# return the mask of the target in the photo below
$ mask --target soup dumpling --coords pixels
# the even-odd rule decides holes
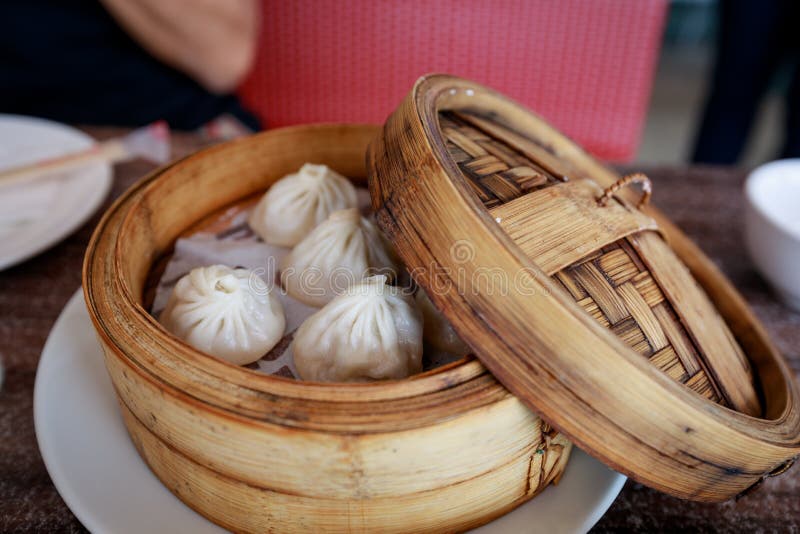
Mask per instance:
[[[178,281],[170,296],[166,306],[159,317],[159,322],[170,332],[194,348],[238,365],[244,365],[258,360],[274,347],[283,336],[286,323],[282,304],[277,297],[255,273],[246,269],[235,269],[222,265],[213,265],[194,269]]]
[[[391,247],[385,240],[375,224],[361,215],[357,209],[335,211],[294,248],[282,261],[280,267],[281,284],[289,296],[311,306],[320,307],[366,277],[375,274],[385,274],[391,280],[395,279],[399,271],[398,262]]]
[[[318,165],[307,163],[298,172],[286,176],[274,183],[264,195],[249,216],[248,222],[253,231],[267,243],[275,246],[292,247],[298,243],[333,212],[338,210],[357,207],[357,198],[356,189],[350,181],[324,165]]]
[[[302,379],[314,381],[352,382],[404,378],[422,371],[422,318],[412,298],[400,288],[388,285],[386,275],[375,275],[353,286],[306,320],[296,332],[293,344],[294,363]]]

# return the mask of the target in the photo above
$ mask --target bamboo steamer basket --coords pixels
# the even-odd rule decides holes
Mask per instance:
[[[739,494],[788,464],[800,451],[797,392],[787,367],[740,296],[711,263],[677,228],[625,186],[644,177],[620,178],[529,111],[482,86],[445,75],[422,78],[384,126],[322,125],[280,129],[202,151],[144,178],[118,200],[101,221],[88,248],[83,272],[84,292],[129,433],[141,456],[167,487],[191,507],[218,524],[237,531],[457,531],[480,525],[529,499],[562,475],[573,441],[605,463],[643,483],[682,498],[719,502]],[[197,352],[164,331],[143,307],[148,276],[167,257],[177,237],[229,207],[240,205],[307,161],[323,163],[363,184],[367,176],[378,220],[413,274],[477,355],[406,380],[371,384],[319,384],[266,376]],[[525,290],[494,294],[485,285],[498,274]]]
[[[739,294],[705,256],[668,219],[647,204],[652,186],[644,174],[621,176],[596,161],[537,116],[503,96],[473,82],[444,75],[424,76],[388,121],[368,152],[371,192],[379,223],[413,274],[490,372],[524,403],[584,450],[635,480],[680,498],[719,502],[738,495],[789,467],[800,450],[800,421],[794,377]],[[501,293],[489,281],[512,282],[512,289]],[[641,182],[641,194],[628,186]]]
[[[378,134],[378,127],[361,125],[315,125],[274,130],[202,151],[145,177],[119,198],[100,221],[86,253],[83,276],[85,297],[129,433],[140,455],[164,484],[185,503],[220,526],[237,531],[326,531],[437,532],[461,530],[480,525],[528,500],[562,475],[572,445],[515,398],[475,359],[468,358],[406,380],[367,384],[321,384],[268,376],[200,353],[164,331],[144,306],[148,277],[170,252],[176,238],[219,213],[252,200],[276,180],[309,161],[326,164],[363,185],[366,179],[365,156],[368,142]]]

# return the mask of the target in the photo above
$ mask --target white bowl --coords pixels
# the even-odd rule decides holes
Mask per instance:
[[[787,305],[795,310],[800,311],[800,159],[787,159],[772,162],[758,167],[748,176],[745,186],[746,205],[745,218],[745,239],[752,259],[759,270],[772,286],[777,294]]]

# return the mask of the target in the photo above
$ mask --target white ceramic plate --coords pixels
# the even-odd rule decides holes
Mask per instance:
[[[194,512],[169,492],[150,471],[138,455],[129,439],[119,412],[114,392],[103,363],[101,353],[80,292],[72,297],[54,326],[44,347],[36,379],[34,398],[35,427],[40,450],[55,486],[77,518],[91,531],[97,533],[190,532],[197,534],[223,531]],[[597,522],[616,498],[626,479],[579,450],[575,451],[560,484],[547,489],[539,496],[499,519],[477,530],[482,533],[545,532],[549,534],[584,532]]]
[[[0,269],[19,263],[48,248],[73,232],[95,212],[108,194],[112,181],[111,167],[105,163],[98,162],[26,185],[0,185]],[[10,168],[29,163],[38,159],[54,157],[86,148],[94,143],[92,138],[73,128],[57,123],[35,118],[11,115],[0,115],[0,169]],[[28,193],[35,189],[35,200],[26,200],[32,195],[22,196],[21,188],[26,188]]]

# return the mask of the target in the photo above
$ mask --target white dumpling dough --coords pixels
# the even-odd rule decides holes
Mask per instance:
[[[291,247],[297,244],[320,223],[326,219],[333,211],[357,207],[357,197],[355,188],[351,182],[326,166],[307,163],[296,173],[285,176],[273,184],[259,202],[249,216],[248,222],[253,231],[269,244],[287,247]]]
[[[375,224],[361,215],[356,208],[334,212],[295,247],[280,263],[281,285],[290,297],[312,306],[320,307],[366,277],[375,274],[385,274],[391,280],[396,279],[399,267],[390,245],[386,242]]]
[[[467,344],[462,341],[450,323],[438,309],[436,309],[424,290],[420,288],[417,292],[415,297],[417,305],[422,314],[424,323],[424,331],[423,329],[424,340],[435,349],[452,354],[462,356],[468,354],[471,350]]]
[[[354,382],[382,379],[400,379],[422,371],[422,325],[421,316],[411,297],[404,294],[402,289],[386,284],[386,276],[378,275],[366,279],[332,301],[305,321],[296,332],[293,344],[294,363],[302,379],[311,381]]]
[[[159,317],[160,323],[169,331],[196,349],[239,365],[243,365],[256,361],[274,347],[283,336],[286,323],[282,304],[277,297],[255,273],[246,269],[235,269],[222,265],[213,265],[194,269],[178,281],[170,296],[165,308]]]

